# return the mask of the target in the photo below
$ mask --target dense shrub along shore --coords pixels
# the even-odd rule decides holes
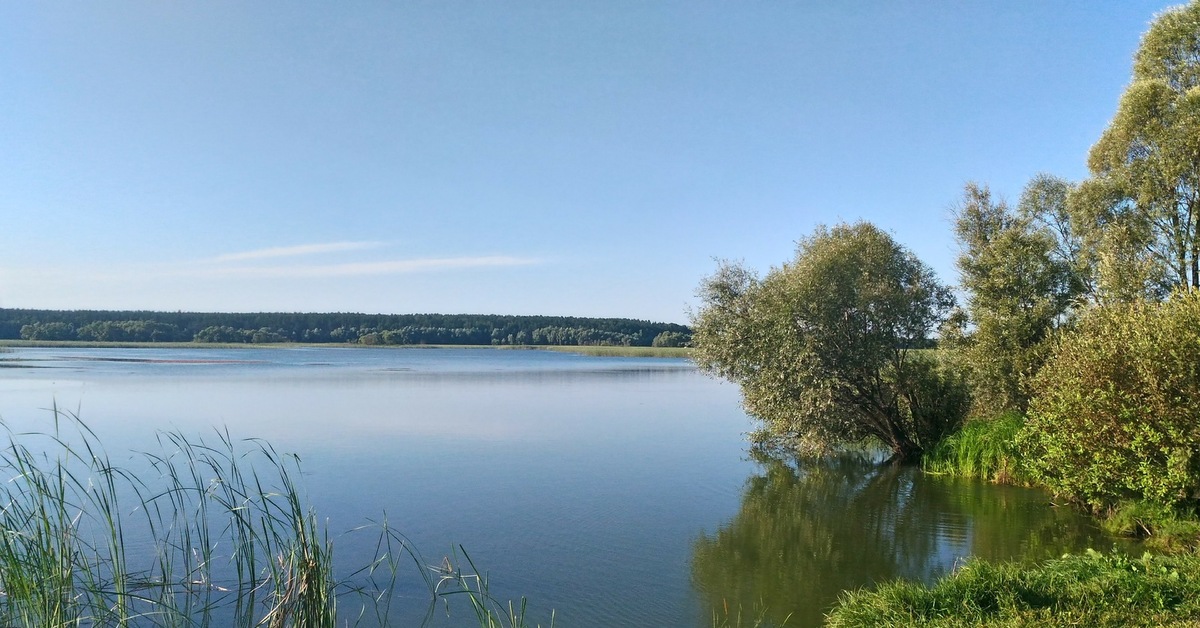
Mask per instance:
[[[1069,555],[1035,565],[1001,564],[973,561],[929,586],[901,581],[844,594],[827,619],[832,626],[914,625],[931,626],[1002,625],[1118,625],[1127,626],[1196,625],[1200,618],[1200,480],[1200,334],[1200,290],[1180,287],[1164,300],[1111,303],[1086,309],[1070,327],[1059,330],[1047,341],[1042,365],[1020,385],[1029,393],[1025,412],[1011,406],[992,416],[980,413],[923,455],[922,466],[928,472],[1044,487],[1061,502],[1092,512],[1110,534],[1142,537],[1147,551],[1139,560],[1118,551]],[[950,344],[938,350],[952,363],[971,350]]]
[[[693,346],[700,368],[739,384],[747,412],[762,422],[756,441],[767,447],[817,452],[849,444],[875,443],[892,451],[894,461],[921,463],[925,471],[1042,487],[1058,505],[1087,510],[1112,532],[1146,538],[1146,548],[1167,556],[1091,552],[1030,566],[971,563],[931,586],[898,582],[846,595],[828,617],[833,625],[1199,625],[1200,531],[1200,178],[1200,0],[1155,15],[1134,56],[1132,76],[1112,120],[1088,154],[1089,177],[1075,183],[1046,173],[1032,177],[1013,206],[981,184],[968,182],[952,216],[959,253],[957,292],[941,284],[911,251],[869,222],[818,227],[799,242],[795,258],[760,277],[754,269],[725,261],[701,283]],[[937,336],[937,350],[925,351],[922,341]]]

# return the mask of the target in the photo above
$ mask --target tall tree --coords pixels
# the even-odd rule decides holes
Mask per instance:
[[[1093,254],[1103,301],[1128,301],[1140,298],[1159,299],[1175,287],[1200,288],[1200,0],[1160,14],[1143,37],[1134,60],[1132,81],[1120,99],[1117,113],[1089,154],[1090,177],[1071,198],[1074,221]]]
[[[740,384],[745,409],[766,425],[757,435],[761,441],[811,450],[874,438],[892,450],[895,460],[911,460],[960,423],[966,407],[965,389],[959,380],[914,353],[954,303],[950,290],[938,283],[931,270],[884,232],[866,222],[820,229],[799,242],[795,260],[772,270],[762,280],[739,264],[724,263],[700,286],[701,309],[694,315],[694,359],[702,369]]]
[[[1028,381],[1046,359],[1048,337],[1067,316],[1074,299],[1084,290],[1085,281],[1075,262],[1079,248],[1070,231],[1063,207],[1068,184],[1045,174],[1031,181],[1023,194],[1019,211],[1012,211],[1004,201],[994,201],[987,187],[968,183],[955,216],[955,234],[961,250],[957,263],[967,300],[965,318],[957,318],[965,333],[947,335],[970,371],[977,414],[992,414],[1011,409],[1025,411],[1029,401]]]

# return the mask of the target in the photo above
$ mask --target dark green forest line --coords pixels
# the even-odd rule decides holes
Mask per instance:
[[[0,340],[131,342],[269,343],[293,342],[380,345],[541,345],[564,346],[636,346],[677,347],[689,344],[692,330],[684,325],[630,319],[541,316],[412,314],[395,315],[347,313],[220,313],[78,310],[0,309]]]

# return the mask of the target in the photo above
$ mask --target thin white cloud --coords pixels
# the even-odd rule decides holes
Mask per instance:
[[[215,257],[211,261],[220,263],[268,259],[360,250],[376,248],[384,245],[380,242],[366,241],[359,242],[344,241],[337,242],[266,248],[250,251],[226,254]]]
[[[508,256],[476,256],[472,257],[433,258],[319,265],[257,266],[241,266],[184,270],[180,274],[203,277],[272,278],[318,278],[409,274],[426,272],[524,266],[541,263],[539,259]]]
[[[249,265],[214,265],[210,263],[169,264],[156,266],[136,265],[124,265],[112,267],[97,266],[86,269],[72,267],[10,268],[0,267],[0,297],[4,288],[64,285],[79,282],[142,284],[164,279],[192,278],[198,279],[310,279],[412,274],[452,271],[477,270],[537,265],[544,263],[543,259],[512,256],[482,256],[447,257],[329,264]]]

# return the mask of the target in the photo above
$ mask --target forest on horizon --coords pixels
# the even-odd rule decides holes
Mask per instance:
[[[0,308],[0,340],[123,342],[297,343],[346,343],[370,345],[402,345],[441,344],[454,345],[683,346],[690,342],[691,330],[685,325],[631,319],[512,315],[376,314],[346,313],[219,313],[85,310],[41,310]]]

